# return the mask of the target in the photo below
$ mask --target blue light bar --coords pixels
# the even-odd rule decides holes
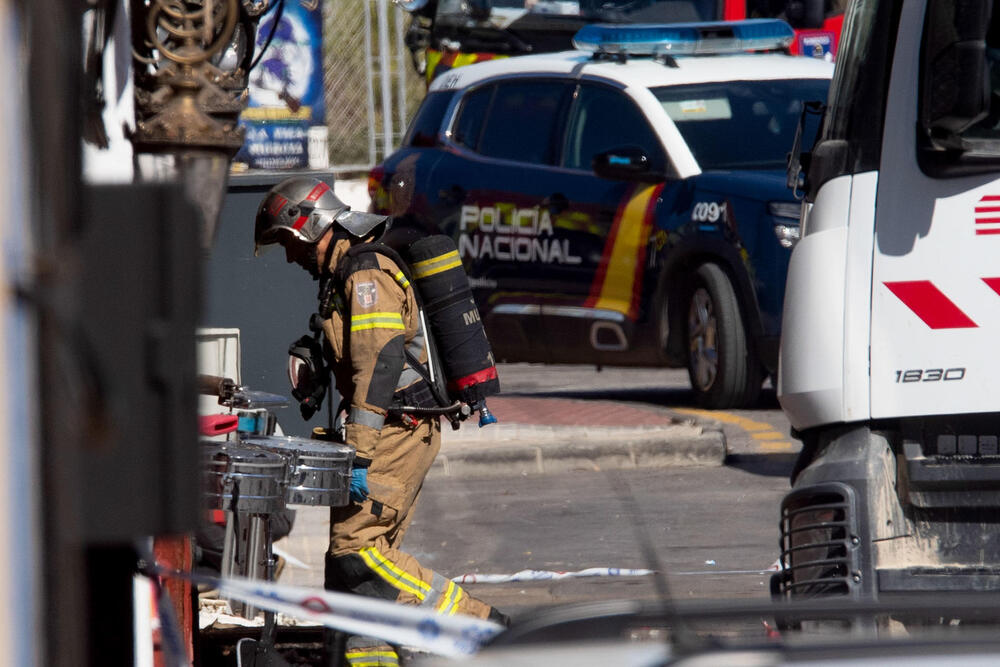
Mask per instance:
[[[705,55],[781,49],[788,47],[794,39],[794,30],[785,22],[778,19],[748,19],[742,21],[664,24],[589,24],[580,29],[573,39],[574,46],[578,49],[607,55]]]

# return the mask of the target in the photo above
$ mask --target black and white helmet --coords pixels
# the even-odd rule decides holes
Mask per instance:
[[[369,234],[374,228],[389,219],[385,216],[353,211],[337,197],[330,186],[317,178],[300,176],[286,179],[272,188],[259,206],[255,224],[255,254],[259,254],[261,246],[276,243],[283,229],[306,243],[317,243],[332,225],[336,223],[354,236],[363,237]]]

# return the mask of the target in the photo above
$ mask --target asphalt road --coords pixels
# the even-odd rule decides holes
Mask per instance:
[[[779,502],[788,487],[788,475],[798,443],[787,437],[788,425],[769,389],[753,410],[707,413],[693,408],[685,371],[678,371],[505,365],[499,370],[505,393],[612,400],[658,407],[680,417],[721,422],[731,453],[723,467],[669,467],[660,469],[599,472],[585,470],[549,475],[526,475],[508,478],[436,480],[426,488],[405,548],[432,567],[451,576],[469,573],[511,573],[526,569],[572,572],[594,567],[645,568],[665,573],[669,594],[680,599],[767,597],[769,568],[777,559]],[[660,594],[654,576],[635,577],[594,577],[525,583],[467,584],[468,591],[516,614],[537,606],[612,598],[654,598]]]
[[[713,468],[671,468],[610,473],[586,471],[509,479],[438,480],[425,498],[406,541],[406,549],[428,565],[451,576],[472,573],[511,573],[526,569],[573,572],[595,567],[644,568],[665,572],[670,595],[683,599],[767,596],[767,570],[777,557],[777,505],[783,489],[782,479],[732,467]],[[614,598],[654,598],[660,594],[654,576],[628,577],[621,576],[497,584],[466,584],[467,591],[515,614],[540,605]]]
[[[617,401],[663,411],[679,419],[712,420],[722,424],[730,453],[722,467],[676,467],[610,471],[576,470],[562,473],[513,475],[502,477],[436,478],[427,483],[403,548],[442,574],[453,577],[465,574],[511,574],[525,569],[573,572],[593,567],[642,568],[663,572],[669,595],[682,599],[767,597],[770,567],[778,557],[778,511],[798,443],[788,437],[788,425],[769,389],[752,410],[705,412],[694,408],[685,372],[647,369],[603,369],[516,364],[499,367],[504,393]],[[652,599],[662,594],[655,576],[616,576],[495,584],[467,583],[466,590],[517,616],[533,608],[562,603],[620,598]],[[278,545],[307,563],[309,570],[289,566],[282,577],[282,582],[322,586],[322,544],[326,532],[325,508],[302,508],[292,536]]]

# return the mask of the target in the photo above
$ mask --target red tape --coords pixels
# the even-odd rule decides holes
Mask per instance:
[[[495,366],[490,367],[463,377],[451,380],[449,383],[449,389],[454,390],[461,390],[474,385],[497,379],[497,371]]]

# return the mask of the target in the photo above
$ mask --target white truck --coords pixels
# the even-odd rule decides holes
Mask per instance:
[[[1000,590],[1000,119],[1000,2],[989,0],[853,0],[848,10],[830,96],[819,135],[811,154],[792,155],[788,179],[806,193],[801,238],[792,255],[785,296],[778,385],[779,400],[804,448],[793,473],[793,486],[781,505],[782,571],[772,580],[772,593],[785,598],[838,595],[865,601],[884,601],[891,593]]]

